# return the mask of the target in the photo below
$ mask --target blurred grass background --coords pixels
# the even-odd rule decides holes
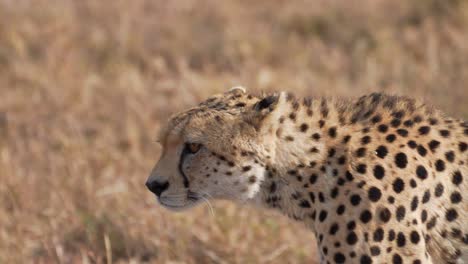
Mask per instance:
[[[157,131],[170,114],[194,104],[212,94],[239,84],[258,90],[289,90],[301,95],[324,95],[355,96],[375,90],[420,97],[457,118],[468,118],[468,0],[349,0],[345,1],[313,0],[292,1],[276,0],[247,1],[183,0],[173,1],[151,0],[79,0],[0,0],[0,263],[108,263],[112,262],[191,263],[316,263],[313,235],[301,226],[274,213],[224,202],[214,202],[214,216],[205,205],[182,214],[170,213],[156,205],[154,197],[144,189],[144,183],[161,150],[154,142]]]

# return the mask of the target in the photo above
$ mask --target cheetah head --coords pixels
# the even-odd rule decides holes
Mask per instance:
[[[160,139],[163,149],[161,157],[153,169],[146,183],[147,188],[156,195],[160,204],[169,209],[176,211],[187,209],[207,199],[222,199],[245,202],[250,199],[254,199],[260,190],[260,186],[264,178],[268,162],[275,154],[274,140],[271,135],[274,130],[273,123],[268,121],[274,117],[275,109],[283,96],[281,94],[263,97],[259,97],[246,94],[244,88],[234,88],[225,93],[212,97],[196,107],[173,116],[161,134]]]

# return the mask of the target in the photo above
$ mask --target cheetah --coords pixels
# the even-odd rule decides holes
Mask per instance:
[[[152,171],[146,183],[147,188],[154,193],[162,206],[177,211],[188,209],[208,199],[221,199],[253,204],[275,209],[294,220],[302,222],[315,234],[321,263],[468,263],[468,122],[447,117],[439,111],[413,99],[378,93],[374,93],[355,99],[319,98],[299,98],[284,92],[262,95],[249,94],[242,88],[234,88],[224,93],[211,97],[197,106],[172,117],[161,134],[160,141],[163,147],[161,158]]]

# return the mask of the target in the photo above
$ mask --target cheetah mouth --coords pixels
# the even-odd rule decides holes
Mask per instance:
[[[192,208],[201,203],[202,203],[204,198],[197,194],[189,191],[187,194],[182,197],[180,196],[173,196],[165,197],[163,196],[158,198],[158,202],[164,207],[169,210],[177,212],[184,211],[188,209]]]
[[[171,211],[178,212],[184,211],[189,209],[195,206],[197,204],[193,203],[188,203],[180,205],[171,204],[163,202],[160,201],[160,204],[165,208]]]

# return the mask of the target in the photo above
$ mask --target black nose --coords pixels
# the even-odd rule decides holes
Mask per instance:
[[[158,196],[160,196],[162,192],[169,188],[169,182],[167,181],[163,182],[159,182],[154,180],[152,181],[147,181],[146,183],[146,187],[152,192]]]

